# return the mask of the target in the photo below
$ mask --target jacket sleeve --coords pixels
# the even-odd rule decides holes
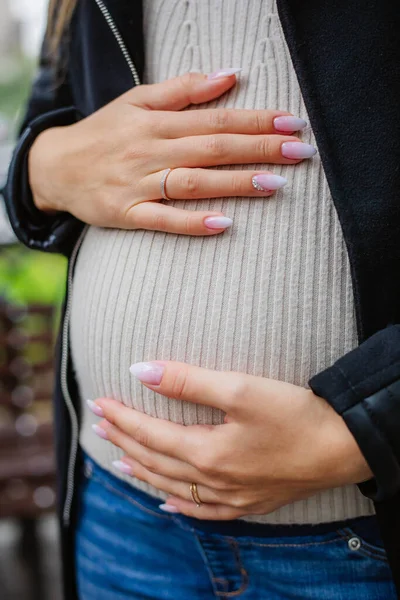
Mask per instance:
[[[10,222],[18,239],[29,248],[69,255],[76,239],[84,224],[68,213],[61,212],[54,215],[50,215],[39,210],[34,204],[28,176],[28,157],[30,149],[38,135],[45,130],[52,127],[69,125],[79,120],[80,116],[75,108],[68,79],[68,68],[60,75],[51,59],[44,43],[42,49],[37,76],[33,84],[19,138],[10,163],[7,181],[3,193]]]
[[[355,349],[343,356],[332,366],[310,379],[309,384],[315,394],[326,399],[329,403],[342,417],[355,438],[374,475],[374,479],[358,485],[363,494],[378,502],[391,498],[400,491],[400,325],[390,325],[369,338]]]

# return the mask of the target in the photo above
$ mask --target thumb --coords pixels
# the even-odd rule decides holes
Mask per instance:
[[[235,74],[242,69],[224,69],[210,75],[206,75],[199,73],[189,73],[157,84],[141,85],[128,92],[129,98],[129,102],[141,108],[153,110],[166,110],[177,111],[185,108],[191,104],[198,104],[209,101],[218,97],[231,88],[236,82]]]
[[[142,363],[136,363],[130,367],[130,372],[147,387],[169,398],[173,398],[184,401],[218,408],[228,413],[232,414],[236,409],[235,403],[243,378],[250,377],[243,374],[232,372],[223,372],[211,370],[175,361],[153,361]]]

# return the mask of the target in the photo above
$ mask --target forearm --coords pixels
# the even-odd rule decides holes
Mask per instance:
[[[333,366],[312,378],[309,383],[314,393],[326,399],[344,420],[357,442],[376,479],[359,485],[362,492],[377,501],[391,497],[400,490],[400,325],[393,325],[377,333],[357,348],[340,359]]]

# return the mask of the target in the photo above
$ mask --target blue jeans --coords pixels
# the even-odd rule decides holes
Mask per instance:
[[[207,522],[164,513],[158,507],[159,501],[133,488],[102,469],[87,457],[80,489],[80,511],[76,532],[76,553],[79,600],[204,600],[236,598],[243,600],[315,599],[320,600],[396,600],[396,595],[386,557],[376,526],[375,517],[360,518],[338,524],[284,526],[258,525],[241,522]]]

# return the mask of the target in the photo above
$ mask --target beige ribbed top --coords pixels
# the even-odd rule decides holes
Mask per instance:
[[[235,221],[232,228],[219,236],[203,238],[144,231],[129,232],[90,227],[82,246],[76,268],[72,307],[71,336],[73,358],[82,399],[83,422],[80,439],[82,447],[106,469],[112,469],[111,462],[121,457],[121,451],[92,434],[91,425],[96,419],[87,409],[84,399],[107,395],[152,415],[184,423],[221,423],[220,411],[164,398],[145,388],[128,373],[130,364],[155,359],[176,359],[216,370],[235,370],[306,386],[309,378],[355,346],[357,341],[349,264],[342,234],[319,157],[295,166],[271,167],[274,172],[286,176],[290,183],[270,199],[233,198],[186,202],[187,209],[220,210]],[[307,116],[273,0],[145,0],[146,82],[157,82],[190,70],[210,72],[222,67],[243,67],[238,84],[229,94],[207,106],[285,109],[302,118]],[[252,520],[274,523],[312,523],[344,519],[373,513],[373,504],[362,496],[355,485],[325,492]],[[115,472],[115,475],[162,499],[166,495],[140,482]],[[305,142],[316,143],[310,128],[302,135]],[[181,201],[172,204],[181,207]]]

